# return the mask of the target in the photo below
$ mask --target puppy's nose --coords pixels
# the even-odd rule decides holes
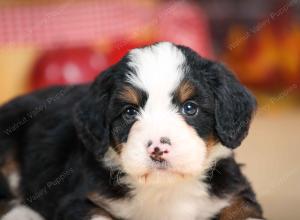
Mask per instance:
[[[153,152],[151,153],[150,157],[153,161],[158,162],[163,162],[165,160],[164,155],[165,154],[169,153],[166,151],[162,151],[159,147],[155,147]]]
[[[149,141],[147,145],[148,149],[147,148],[150,158],[154,161],[158,162],[162,162],[164,161],[167,154],[169,154],[169,153],[171,149],[171,141],[169,138],[165,137],[161,137],[157,143],[153,142],[154,141]]]

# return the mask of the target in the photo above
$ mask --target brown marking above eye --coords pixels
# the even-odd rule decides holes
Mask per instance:
[[[176,93],[176,95],[180,103],[183,103],[191,98],[195,93],[196,92],[195,87],[191,82],[187,81],[183,81],[180,85]]]
[[[125,86],[120,92],[119,94],[119,98],[124,101],[128,103],[133,104],[138,106],[140,101],[140,96],[138,92],[139,91],[137,91],[133,88],[129,86]]]

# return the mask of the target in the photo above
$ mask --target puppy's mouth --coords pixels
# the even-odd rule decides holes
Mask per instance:
[[[171,163],[166,160],[151,160],[148,171],[139,177],[140,182],[144,184],[165,184],[172,183],[179,180],[185,179],[188,175],[183,173],[176,170],[172,167]]]
[[[166,171],[171,168],[171,164],[168,161],[161,158],[153,158],[151,157],[150,169],[153,170],[164,170]]]
[[[163,151],[159,150],[156,150],[159,148],[156,148],[154,152],[150,155],[150,165],[149,165],[151,170],[162,170],[167,171],[167,170],[172,168],[171,163],[164,157],[164,153],[168,153],[167,150]]]
[[[185,174],[178,171],[174,168],[170,162],[170,161],[160,158],[151,158],[151,161],[149,166],[149,170],[148,174],[155,173],[166,174],[170,174],[182,176],[185,176]]]
[[[148,172],[143,175],[141,175],[139,179],[140,183],[145,184],[164,185],[172,184],[172,183],[184,180],[187,177],[184,174],[170,169],[155,169],[157,170],[152,170]]]

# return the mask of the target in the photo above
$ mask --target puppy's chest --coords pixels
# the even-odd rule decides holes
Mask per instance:
[[[195,220],[207,220],[215,216],[223,208],[228,205],[228,201],[214,198],[209,195],[205,186],[200,184],[190,183],[186,184],[173,186],[144,186],[136,189],[132,198],[120,201],[114,201],[109,204],[112,213],[118,217],[131,220],[180,220],[184,219]]]

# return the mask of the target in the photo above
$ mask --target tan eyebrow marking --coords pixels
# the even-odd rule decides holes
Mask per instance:
[[[194,85],[189,82],[190,81],[183,81],[180,85],[177,91],[177,96],[180,102],[182,103],[186,101],[192,97],[195,93],[196,92],[195,89]]]
[[[131,104],[133,104],[138,105],[140,100],[140,97],[138,93],[134,88],[127,86],[125,86],[120,92],[119,94],[119,98]]]

